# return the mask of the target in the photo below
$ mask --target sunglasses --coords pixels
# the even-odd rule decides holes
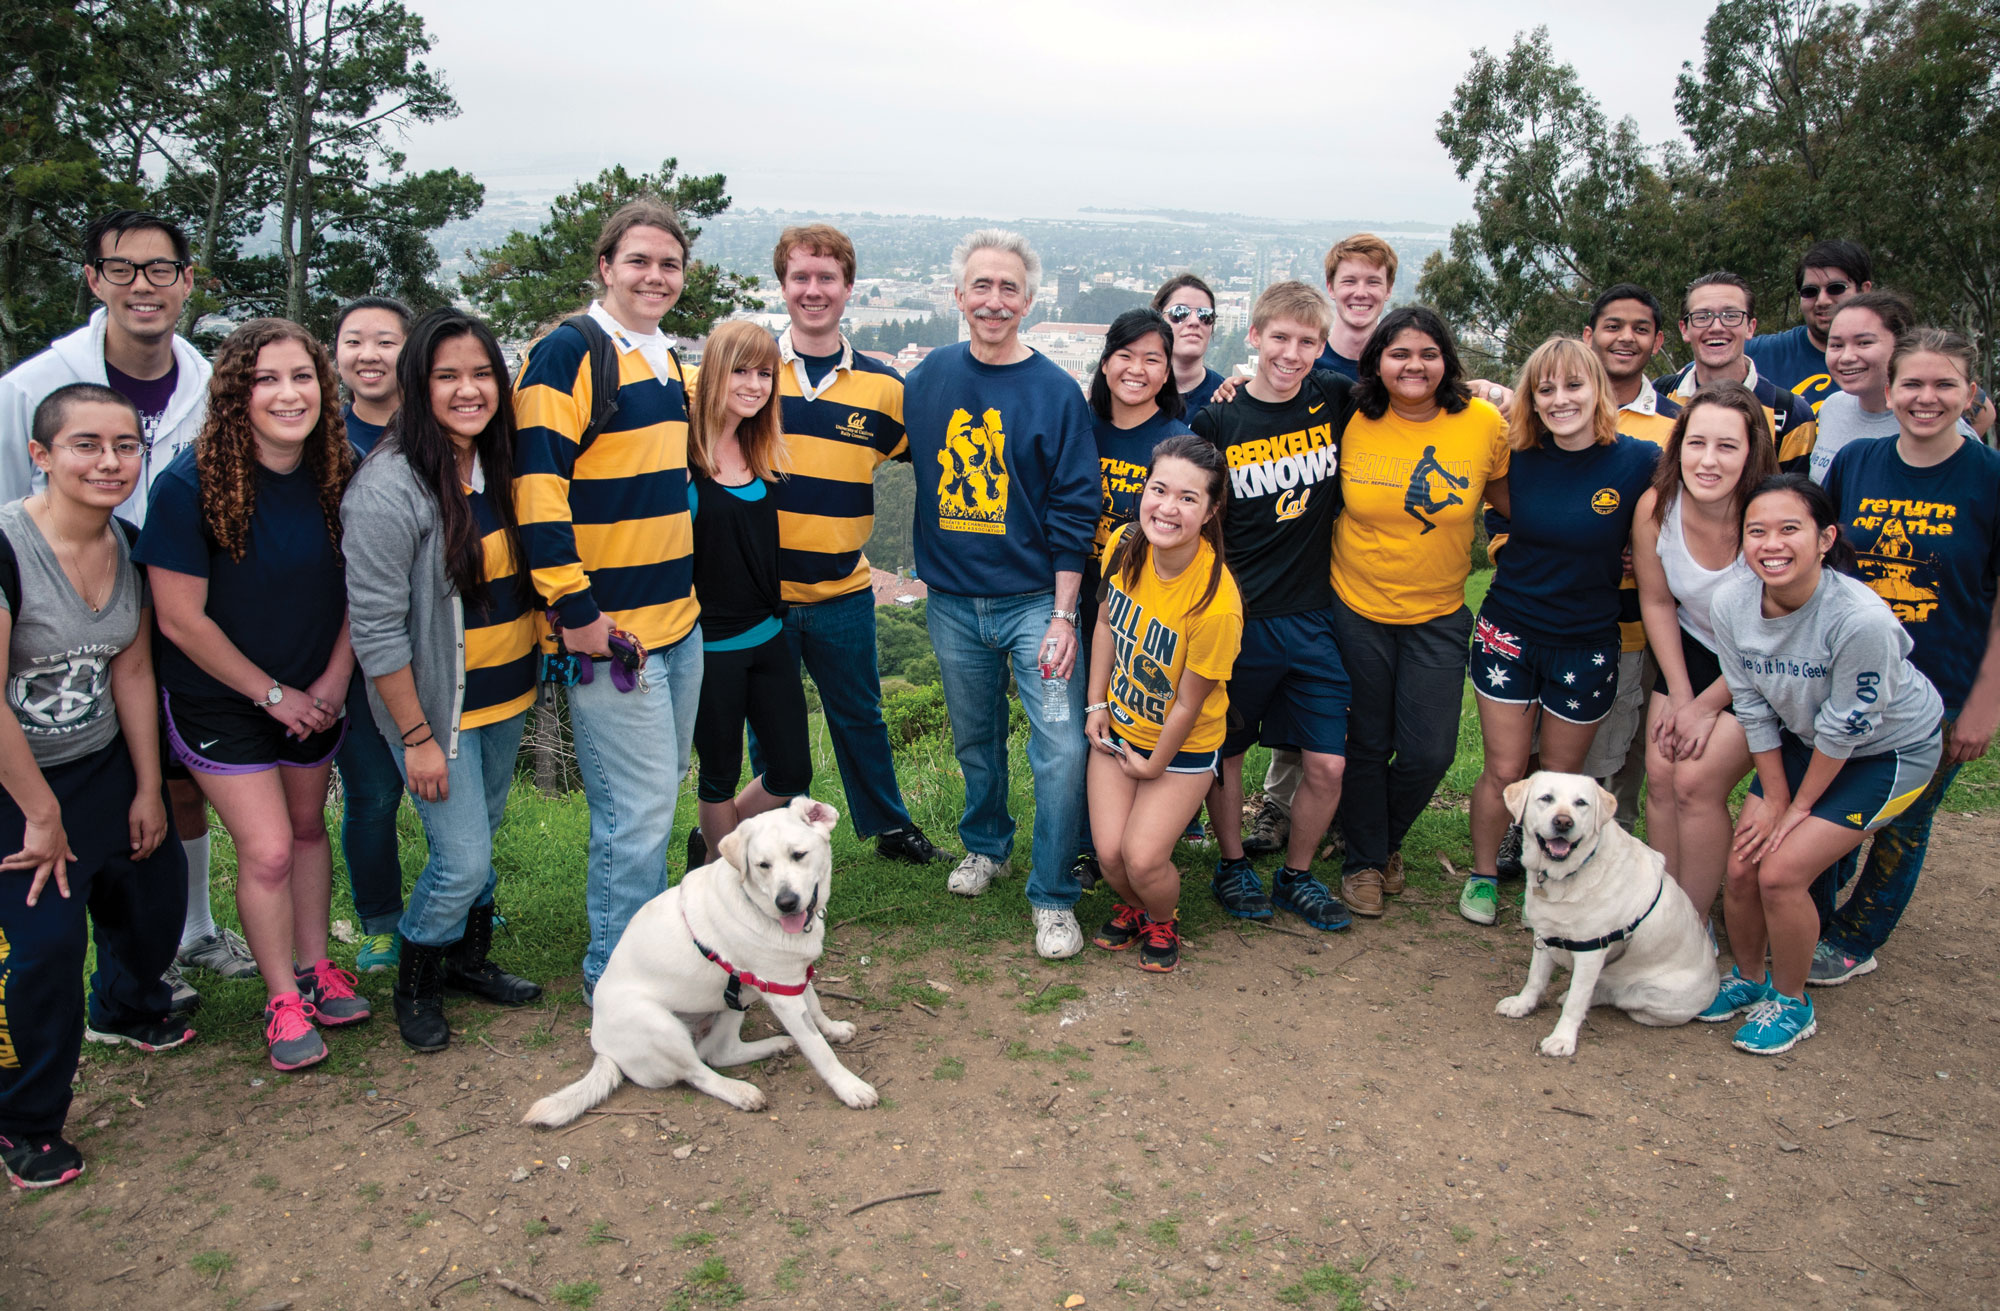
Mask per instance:
[[[1823,291],[1827,296],[1836,298],[1848,292],[1853,284],[1847,281],[1833,280],[1822,285],[1807,283],[1799,285],[1798,293],[1801,300],[1816,300]]]
[[[1194,317],[1202,326],[1210,326],[1214,324],[1217,314],[1215,309],[1190,306],[1184,303],[1171,306],[1163,311],[1164,317],[1176,325],[1183,323],[1190,317]]]

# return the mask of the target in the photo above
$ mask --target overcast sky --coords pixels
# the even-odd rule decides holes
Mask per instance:
[[[1573,64],[1612,119],[1632,115],[1649,143],[1674,135],[1672,88],[1682,61],[1697,59],[1709,4],[1678,1],[1639,8],[1590,0],[1150,0],[1019,0],[973,5],[913,0],[693,4],[670,0],[411,0],[436,42],[429,62],[446,73],[463,111],[455,121],[413,129],[407,143],[412,167],[466,167],[496,191],[562,188],[615,162],[646,170],[673,154],[687,171],[723,171],[738,207],[1056,217],[1083,207],[1190,207],[1284,218],[1452,221],[1466,215],[1473,188],[1457,180],[1433,131],[1476,47],[1504,53],[1516,32],[1546,23],[1559,57]]]

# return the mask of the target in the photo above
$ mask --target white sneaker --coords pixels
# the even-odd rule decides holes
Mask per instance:
[[[1085,941],[1073,910],[1037,907],[1031,909],[1036,929],[1036,949],[1041,958],[1053,960],[1070,958],[1081,952]]]
[[[977,853],[968,853],[948,877],[948,890],[954,894],[970,897],[978,896],[985,892],[995,878],[1009,874],[1011,870],[1010,862],[997,861]]]

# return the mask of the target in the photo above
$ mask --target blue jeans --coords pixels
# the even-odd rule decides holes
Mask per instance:
[[[373,718],[365,689],[365,676],[356,671],[346,703],[347,733],[334,759],[341,779],[343,802],[340,839],[357,915],[365,935],[395,932],[403,913],[402,877],[395,817],[405,788],[398,760]]]
[[[492,839],[502,821],[526,719],[526,711],[505,720],[459,733],[457,758],[447,761],[447,799],[435,803],[412,797],[429,846],[429,859],[419,875],[400,923],[401,936],[411,944],[439,947],[452,945],[464,937],[469,909],[492,904],[496,878],[492,863]],[[399,771],[405,752],[399,743],[392,748]]]
[[[598,662],[593,682],[568,688],[568,702],[578,767],[591,816],[586,894],[589,941],[582,967],[586,990],[592,992],[627,924],[640,908],[667,888],[666,858],[679,791],[688,768],[703,668],[702,646],[698,628],[671,649],[650,653],[644,669],[650,691],[617,692],[604,661]]]
[[[1006,696],[1010,669],[1031,729],[1026,751],[1033,778],[1035,818],[1027,899],[1036,908],[1070,908],[1081,894],[1071,870],[1083,818],[1087,748],[1082,729],[1084,680],[1080,669],[1068,682],[1069,720],[1051,724],[1043,719],[1039,654],[1054,611],[1052,591],[997,597],[963,597],[931,590],[927,605],[927,626],[938,660],[955,749],[965,782],[967,804],[958,830],[967,850],[1003,862],[1011,856],[1015,823],[1009,812],[1009,715]]]
[[[818,689],[853,828],[863,838],[910,827],[912,822],[900,793],[891,747],[882,714],[873,592],[865,590],[816,603],[790,606],[784,622],[784,636]],[[749,737],[753,774],[762,774],[766,763],[753,729]]]
[[[1855,959],[1870,957],[1888,941],[1913,895],[1926,857],[1932,821],[1945,793],[1960,767],[1944,764],[1916,800],[1897,817],[1874,834],[1865,868],[1859,866],[1859,848],[1817,878],[1810,890],[1820,913],[1821,938]],[[1859,869],[1859,880],[1845,904],[1835,909],[1838,890],[1854,879]],[[1943,733],[1948,746],[1951,726],[1947,720]]]

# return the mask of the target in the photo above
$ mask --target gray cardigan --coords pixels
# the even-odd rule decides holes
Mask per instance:
[[[399,730],[375,688],[374,679],[412,666],[419,703],[448,759],[456,759],[466,677],[463,604],[447,572],[437,503],[412,472],[404,456],[392,446],[378,447],[355,473],[341,505],[351,641],[367,683],[367,697],[376,721],[387,739],[399,739]]]

